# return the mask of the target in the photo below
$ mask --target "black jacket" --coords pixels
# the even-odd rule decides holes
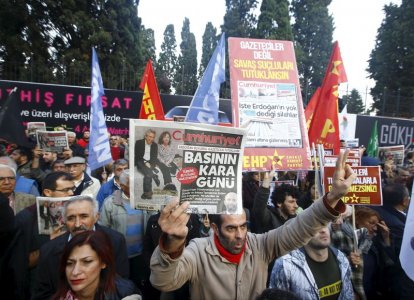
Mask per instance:
[[[32,294],[32,300],[39,299],[49,299],[55,292],[58,286],[59,278],[59,271],[60,259],[63,252],[64,248],[68,241],[69,234],[67,231],[66,233],[47,243],[40,248],[40,253],[36,279],[34,290]],[[127,253],[126,242],[123,235],[107,227],[95,224],[95,229],[106,233],[111,241],[115,257],[116,269],[117,273],[123,277],[128,279],[129,273],[129,265]]]
[[[32,238],[37,228],[36,205],[32,205],[18,213],[10,222],[14,221],[14,228],[7,232],[0,232],[0,275],[1,297],[3,299],[29,299],[29,263],[28,259],[30,251],[33,247],[33,240]]]
[[[255,222],[254,226],[255,226],[256,233],[264,233],[281,226],[287,221],[280,214],[279,210],[275,207],[267,206],[268,198],[269,200],[270,189],[268,188],[260,187],[256,195],[253,205],[253,213]]]
[[[145,139],[140,139],[142,140],[137,140],[135,143],[135,150],[134,148],[135,154],[135,166],[137,166],[138,162],[144,162],[143,155],[144,157],[145,151]],[[158,145],[154,142],[153,142],[150,147],[150,159],[149,161],[152,167],[155,167],[158,161]]]

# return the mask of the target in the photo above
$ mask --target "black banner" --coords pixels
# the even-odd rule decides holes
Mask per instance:
[[[413,143],[414,135],[414,120],[371,116],[358,115],[356,121],[355,137],[359,139],[359,144],[367,146],[368,145],[372,130],[375,124],[375,121],[378,121],[377,125],[379,146],[386,146],[403,145],[407,148],[411,148]]]
[[[21,118],[25,126],[29,122],[45,122],[48,130],[64,125],[68,130],[73,131],[79,136],[86,130],[89,130],[91,91],[91,87],[84,87],[61,85],[36,83],[0,80],[0,104],[7,99],[7,94],[15,87],[17,86],[20,100]],[[142,91],[126,91],[105,89],[105,96],[102,97],[102,105],[106,119],[106,123],[108,130],[111,134],[122,135],[129,135],[129,126],[128,119],[134,119],[138,117],[140,107],[142,100]],[[187,106],[191,104],[192,96],[171,95],[161,94],[161,98],[165,114],[172,108],[181,105]],[[231,122],[232,117],[230,100],[223,98],[220,102],[220,110],[224,111]]]

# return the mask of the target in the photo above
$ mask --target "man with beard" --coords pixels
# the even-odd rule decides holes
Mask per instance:
[[[151,275],[150,280],[153,286],[162,291],[172,291],[190,281],[191,299],[255,299],[266,288],[267,274],[266,270],[270,261],[304,245],[318,232],[345,211],[345,204],[340,200],[349,190],[356,175],[349,166],[345,163],[349,149],[339,155],[333,178],[332,190],[307,209],[284,225],[263,234],[254,234],[247,231],[247,224],[246,215],[243,210],[242,215],[210,215],[214,233],[207,238],[193,239],[186,248],[185,243],[188,232],[187,222],[191,216],[187,213],[190,203],[184,201],[180,206],[178,199],[173,200],[163,208],[158,222],[162,231],[158,246],[153,253],[151,260]]]
[[[31,166],[32,160],[31,162],[33,155],[31,149],[30,149],[23,147],[19,147],[12,151],[12,152],[9,156],[16,162],[17,166],[17,174],[24,177],[29,178],[35,179],[32,175]]]
[[[235,214],[237,211],[237,194],[233,192],[230,192],[225,195],[223,202],[220,202],[221,205],[218,205],[222,207],[218,207],[218,212],[222,213],[231,214]]]
[[[254,216],[256,233],[263,233],[281,226],[289,219],[296,217],[296,211],[298,207],[297,202],[300,196],[298,188],[291,185],[285,184],[275,187],[271,196],[271,199],[273,206],[268,206],[267,204],[270,192],[270,182],[273,177],[273,172],[270,174],[266,174],[262,184],[257,193],[253,205],[253,214]]]
[[[82,138],[77,141],[77,144],[83,148],[84,149],[86,149],[88,147],[90,135],[90,132],[91,131],[87,130],[83,132],[83,134]]]
[[[87,230],[98,230],[107,234],[111,242],[114,252],[114,257],[116,264],[116,272],[124,278],[128,278],[129,274],[129,269],[125,237],[116,231],[101,225],[97,224],[99,215],[96,201],[88,196],[75,196],[65,203],[64,216],[66,226],[68,231],[64,234],[48,242],[41,247],[35,285],[33,293],[32,300],[39,299],[49,299],[56,291],[59,279],[59,269],[60,259],[65,246],[72,237],[78,233]]]
[[[293,251],[286,255],[276,260],[271,276],[269,288],[278,288],[292,292],[301,299],[315,300],[322,299],[337,299],[341,300],[354,299],[354,295],[351,280],[351,269],[347,258],[342,252],[337,249],[330,247],[330,233],[328,227],[322,227],[305,247]]]

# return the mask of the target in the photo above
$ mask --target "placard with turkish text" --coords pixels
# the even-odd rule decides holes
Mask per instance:
[[[311,168],[308,137],[306,128],[293,44],[289,41],[283,41],[235,38],[229,38],[229,58],[232,104],[235,127],[243,127],[247,129],[247,133],[243,161],[243,171],[282,170],[299,170]]]
[[[381,177],[380,166],[356,166],[351,169],[357,174],[357,178],[354,181],[349,191],[342,199],[346,204],[353,205],[382,205]],[[324,192],[326,193],[332,189],[333,176],[335,167],[327,167],[327,165],[324,169]]]

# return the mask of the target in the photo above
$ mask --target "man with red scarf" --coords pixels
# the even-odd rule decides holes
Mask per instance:
[[[190,281],[191,299],[255,299],[266,287],[268,265],[272,260],[304,245],[323,227],[338,217],[345,209],[345,204],[339,199],[346,194],[356,176],[345,162],[349,151],[342,152],[338,159],[334,176],[332,190],[295,218],[278,228],[262,234],[252,234],[247,231],[246,213],[239,215],[219,215],[211,216],[211,224],[214,234],[207,238],[193,239],[186,248],[185,242],[188,231],[186,226],[189,216],[186,212],[189,205],[187,201],[179,205],[177,199],[170,202],[162,211],[158,222],[163,232],[160,241],[151,258],[151,275],[150,280],[153,286],[162,291],[170,291],[178,288],[188,281]]]

